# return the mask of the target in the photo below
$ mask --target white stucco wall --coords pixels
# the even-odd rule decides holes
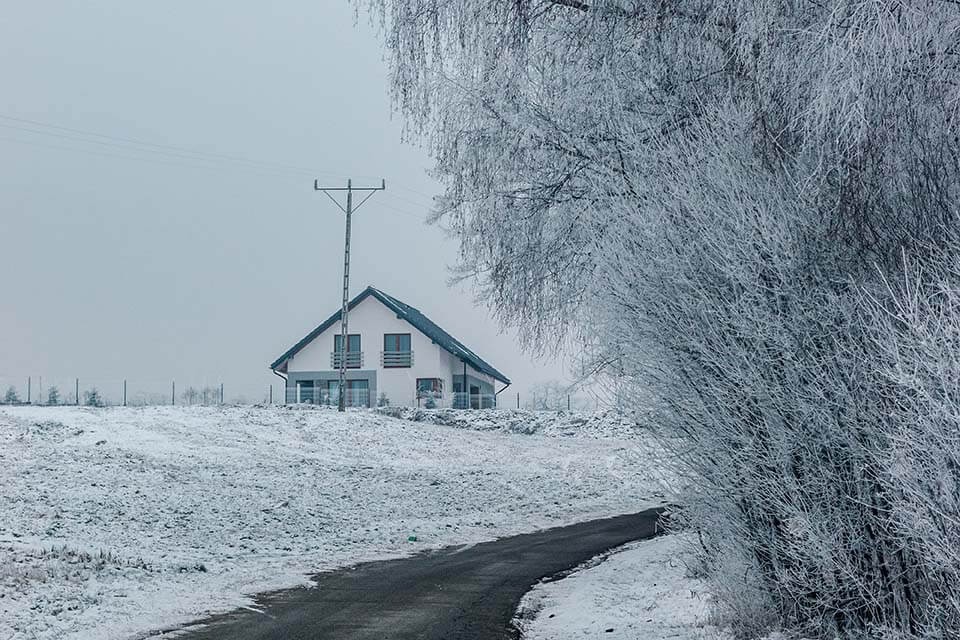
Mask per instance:
[[[452,377],[455,375],[459,376],[463,374],[463,362],[458,358],[445,350],[441,350],[442,352],[441,356],[445,362],[444,366],[445,370],[449,370],[450,376],[449,387],[443,387],[452,391]],[[467,370],[468,376],[479,379],[488,383],[495,388],[499,383],[493,377],[478,371],[468,365]]]
[[[445,396],[453,392],[452,376],[462,374],[463,364],[459,359],[437,345],[373,296],[369,296],[349,312],[349,334],[360,334],[363,359],[361,370],[376,370],[377,394],[385,393],[392,405],[415,405],[416,379],[421,378],[439,378],[443,380],[443,388]],[[287,365],[290,373],[332,371],[331,354],[334,348],[334,336],[340,334],[340,323],[335,323],[294,356]],[[413,366],[409,368],[382,368],[380,358],[383,347],[383,336],[388,333],[409,333],[411,337],[411,349],[413,353]],[[468,375],[493,383],[493,379],[468,367]]]

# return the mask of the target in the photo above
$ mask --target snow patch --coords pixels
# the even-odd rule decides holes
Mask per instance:
[[[535,586],[522,600],[514,623],[525,640],[561,640],[587,638],[603,638],[607,640],[663,639],[688,640],[727,640],[728,636],[710,624],[709,604],[701,582],[688,576],[679,556],[682,545],[677,537],[670,535],[628,544],[592,560],[558,580],[548,579]]]

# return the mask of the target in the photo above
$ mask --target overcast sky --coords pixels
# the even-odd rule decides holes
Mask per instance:
[[[70,386],[75,376],[108,388],[127,377],[133,387],[165,390],[173,378],[182,386],[224,381],[228,398],[239,393],[260,400],[270,383],[279,384],[266,365],[338,308],[342,273],[343,214],[311,187],[314,176],[330,184],[387,180],[388,190],[373,197],[355,216],[351,294],[372,284],[417,307],[512,378],[521,393],[538,381],[564,377],[556,362],[535,362],[520,351],[513,334],[501,334],[485,308],[475,306],[470,288],[448,288],[448,266],[456,259],[456,242],[422,221],[438,186],[426,175],[431,162],[424,150],[401,142],[401,123],[391,115],[382,47],[362,14],[358,25],[347,0],[135,3],[116,1],[9,3],[0,28],[0,382],[24,384],[28,375]],[[130,144],[119,139],[141,140],[156,146]]]

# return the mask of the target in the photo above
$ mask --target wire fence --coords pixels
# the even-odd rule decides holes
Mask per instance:
[[[0,375],[0,405],[24,404],[50,406],[62,405],[106,407],[111,406],[199,406],[273,404],[295,404],[338,405],[337,391],[296,385],[285,386],[283,381],[265,386],[259,391],[250,391],[250,385],[232,386],[223,382],[119,378],[26,376],[18,378]],[[522,396],[519,392],[494,394],[459,393],[417,393],[404,398],[386,397],[383,393],[376,396],[365,389],[345,389],[347,407],[371,407],[388,405],[427,408],[480,409],[511,408],[545,411],[595,410],[601,406],[597,400],[576,394],[553,394],[549,396],[533,393]]]
[[[430,408],[478,409],[491,409],[499,407],[496,394],[464,393],[460,392],[448,393],[431,393],[411,394],[404,398],[390,397],[383,393],[375,397],[368,389],[345,389],[344,405],[354,407],[394,406]],[[310,404],[336,406],[339,401],[338,390],[294,385],[286,389],[285,400],[287,404]]]
[[[260,393],[240,392],[223,382],[191,382],[133,379],[28,376],[23,378],[0,377],[0,404],[63,405],[96,406],[100,407],[117,406],[201,405],[283,403],[283,385],[268,385]]]

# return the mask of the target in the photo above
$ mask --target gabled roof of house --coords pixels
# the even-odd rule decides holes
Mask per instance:
[[[405,320],[429,338],[436,344],[478,371],[488,375],[505,384],[510,384],[510,380],[503,374],[437,325],[417,309],[369,285],[365,290],[351,300],[348,305],[348,309],[352,309],[368,297],[372,296],[396,313],[397,317]],[[309,333],[270,365],[271,369],[276,371],[287,361],[330,327],[340,321],[342,311],[338,310],[323,323]]]

